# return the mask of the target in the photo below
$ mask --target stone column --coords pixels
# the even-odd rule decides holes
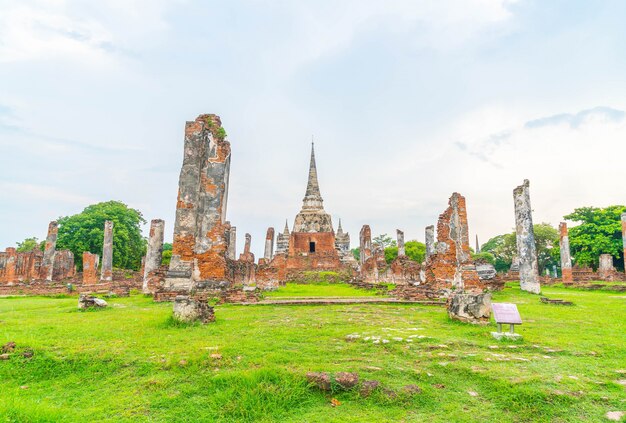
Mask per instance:
[[[273,256],[274,244],[274,228],[270,227],[267,231],[265,243],[264,259],[268,262],[272,260]]]
[[[360,262],[362,265],[366,260],[372,256],[371,233],[370,225],[363,225],[363,226],[360,232]]]
[[[6,253],[5,281],[8,283],[12,283],[17,282],[17,255],[16,248],[10,247],[5,249]]]
[[[246,233],[245,236],[244,255],[247,256],[250,254],[251,242],[251,235],[248,233]]]
[[[626,213],[622,213],[621,218],[622,227],[623,247],[623,256],[625,265],[624,267],[626,273]]]
[[[229,229],[228,234],[228,241],[227,258],[231,259],[232,260],[236,260],[236,227],[233,226]]]
[[[153,219],[151,223],[147,252],[145,260],[143,285],[142,289],[145,294],[149,294],[150,292],[148,284],[150,274],[155,271],[160,267],[162,259],[164,235],[164,221],[160,219]]]
[[[396,230],[397,234],[397,241],[398,253],[398,257],[405,256],[406,256],[405,246],[404,239],[404,232],[398,229]]]
[[[426,226],[425,233],[426,256],[426,259],[435,253],[435,246],[434,225]]]
[[[226,261],[228,246],[227,240],[228,228],[226,218],[231,155],[230,144],[225,138],[225,131],[222,127],[220,118],[213,114],[202,114],[193,121],[188,121],[185,126],[185,134],[183,163],[180,174],[176,216],[174,224],[172,258],[165,282],[165,288],[180,292],[190,292],[198,282],[204,288],[224,286],[229,282]]]
[[[562,283],[573,283],[573,279],[571,259],[567,224],[564,222],[560,222],[559,226],[560,238],[560,257],[561,263]]]
[[[53,277],[54,261],[56,249],[56,245],[58,233],[58,223],[55,221],[51,221],[49,225],[43,258],[42,264],[40,270],[40,275],[41,279],[48,281],[52,281]]]
[[[89,252],[83,252],[83,273],[82,277],[84,286],[85,285],[97,284],[98,280],[97,272],[99,263],[99,257],[97,254],[93,254]]]
[[[516,238],[519,263],[520,288],[528,292],[539,294],[541,289],[539,280],[537,254],[533,228],[532,213],[529,192],[529,181],[525,179],[523,184],[515,188],[513,192],[515,210],[516,226]]]
[[[604,281],[612,279],[613,274],[615,271],[613,264],[613,256],[610,254],[602,254],[599,256],[599,260],[598,275],[599,279]]]
[[[104,237],[102,258],[101,281],[112,281],[112,260],[113,238],[113,221],[106,221],[104,228]]]

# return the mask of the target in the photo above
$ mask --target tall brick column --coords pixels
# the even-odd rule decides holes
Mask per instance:
[[[406,254],[405,249],[404,236],[404,232],[398,229],[396,230],[397,234],[397,238],[398,256],[405,256]]]
[[[83,252],[83,272],[82,276],[84,285],[90,285],[98,283],[98,277],[97,273],[99,262],[99,257],[97,254],[93,254],[89,252]]]
[[[40,278],[51,282],[53,278],[54,262],[56,249],[56,245],[58,233],[58,223],[55,221],[51,221],[49,225],[45,246],[45,248],[42,263],[40,270]]]
[[[626,213],[622,213],[621,218],[622,227],[623,247],[623,255],[625,266],[624,264],[625,271],[626,273]]]
[[[426,259],[435,253],[435,242],[434,229],[434,225],[430,225],[425,228],[425,237],[426,255]]]
[[[471,252],[469,244],[469,229],[467,216],[466,201],[464,197],[458,193],[453,193],[449,200],[449,206],[439,217],[437,227],[437,247],[435,253],[428,257],[425,270],[426,284],[435,290],[448,289],[464,289],[468,291],[481,291],[485,288],[480,280],[474,264],[471,258]]]
[[[533,227],[532,214],[529,191],[529,181],[525,179],[523,184],[515,188],[513,192],[515,210],[517,251],[518,251],[519,263],[520,288],[528,292],[539,294],[541,289],[539,279],[536,246]]]
[[[598,276],[600,280],[605,281],[609,281],[613,280],[615,269],[613,265],[613,256],[610,254],[600,254],[599,259]]]
[[[233,226],[228,230],[227,236],[228,234],[228,237],[227,258],[232,259],[230,260],[235,260],[237,259],[236,254],[236,228],[237,227]]]
[[[560,254],[561,264],[562,280],[564,284],[573,283],[573,279],[570,247],[569,243],[568,230],[567,225],[564,221],[559,224],[560,240]]]
[[[104,227],[104,237],[102,259],[101,280],[106,281],[112,281],[112,260],[113,238],[113,226],[114,226],[112,221],[106,221]]]
[[[361,265],[365,263],[372,255],[371,232],[369,225],[363,225],[363,226],[360,232],[360,261]]]
[[[274,243],[274,234],[275,232],[273,227],[271,227],[267,230],[265,242],[264,258],[267,262],[271,261],[273,257]]]
[[[227,238],[230,225],[226,223],[226,218],[231,150],[219,117],[213,114],[204,114],[186,123],[185,131],[183,163],[179,179],[179,187],[174,232],[172,258],[165,282],[166,288],[181,292],[187,292],[201,282],[203,287],[219,287],[229,283],[226,266],[226,260],[228,245]]]
[[[145,294],[150,294],[149,284],[149,280],[152,273],[160,267],[162,259],[164,235],[164,230],[165,222],[160,219],[155,219],[151,221],[150,232],[148,242],[148,246],[145,260],[143,284],[142,289]]]
[[[4,251],[6,251],[5,278],[4,278],[7,283],[12,283],[17,282],[17,255],[16,248],[9,247]]]

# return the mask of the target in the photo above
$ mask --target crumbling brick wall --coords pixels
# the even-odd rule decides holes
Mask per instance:
[[[437,243],[435,253],[427,258],[425,273],[425,285],[436,291],[463,289],[467,291],[482,291],[485,287],[484,283],[480,280],[474,264],[471,258],[471,252],[469,246],[468,225],[465,198],[457,193],[453,193],[449,201],[449,207],[440,215],[437,226]]]
[[[226,215],[231,151],[229,142],[225,140],[225,132],[217,115],[205,114],[186,124],[185,133],[183,166],[180,173],[172,258],[165,285],[176,291],[187,291],[200,286],[222,285],[228,283],[226,256],[230,227],[226,220]]]

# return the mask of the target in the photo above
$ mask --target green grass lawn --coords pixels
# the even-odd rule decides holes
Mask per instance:
[[[626,294],[545,287],[544,296],[574,301],[573,307],[542,304],[537,297],[509,287],[494,296],[494,301],[517,302],[525,323],[517,330],[525,337],[521,343],[498,342],[489,335],[495,326],[479,327],[450,321],[443,307],[414,305],[252,306],[225,305],[216,307],[217,323],[201,326],[178,326],[171,323],[171,304],[155,302],[141,295],[110,300],[108,310],[77,312],[75,298],[0,298],[0,343],[17,342],[17,350],[8,360],[0,361],[0,415],[4,421],[90,421],[325,422],[447,422],[464,421],[487,422],[527,421],[558,422],[603,421],[606,411],[626,410],[626,388],[617,381],[626,378]],[[306,371],[356,371],[364,379],[380,381],[384,388],[400,393],[396,396],[380,391],[365,399],[356,392],[323,393],[306,385]],[[403,385],[417,384],[423,392],[412,396],[402,394]],[[34,351],[33,359],[21,357],[25,349]],[[331,407],[331,398],[339,399],[341,406]],[[350,342],[346,335],[360,335]]]
[[[264,296],[269,298],[278,297],[367,297],[376,296],[376,290],[372,289],[360,289],[348,284],[340,283],[328,283],[306,284],[288,283],[284,286],[279,288],[278,290],[265,293]]]

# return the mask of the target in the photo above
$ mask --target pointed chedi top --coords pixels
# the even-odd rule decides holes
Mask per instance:
[[[303,206],[302,210],[323,210],[323,200],[320,193],[315,159],[314,144],[312,143],[310,163],[308,180],[306,193],[303,202]]]

